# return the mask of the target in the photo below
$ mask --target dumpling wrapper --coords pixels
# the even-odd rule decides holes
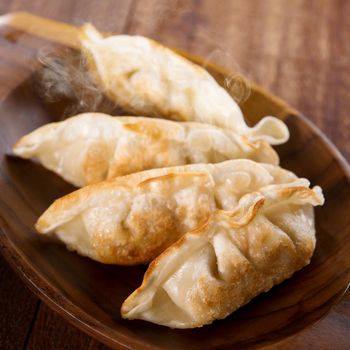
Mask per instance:
[[[226,130],[207,124],[187,122],[178,122],[160,119],[139,117],[113,117],[99,113],[85,113],[60,122],[48,124],[23,137],[14,145],[13,152],[17,155],[24,158],[35,158],[45,167],[53,171],[77,187],[81,187],[115,177],[129,174],[149,169],[181,165],[197,163],[215,163],[231,159],[246,158],[261,162],[278,164],[278,155],[267,142],[262,140],[250,142],[247,138],[230,130]]]
[[[234,212],[218,211],[201,226],[186,234],[153,261],[146,272],[141,286],[132,293],[122,305],[121,312],[123,317],[129,319],[140,319],[173,328],[192,328],[210,324],[215,320],[224,318],[259,294],[267,291],[309,263],[315,247],[315,230],[312,206],[324,204],[320,188],[309,189],[305,187],[288,187],[278,186],[264,189],[263,193],[250,193],[241,198],[238,206]]]
[[[253,128],[248,127],[238,105],[225,89],[221,87],[205,69],[191,62],[173,51],[150,39],[139,36],[117,35],[104,38],[91,24],[85,24],[80,30],[80,42],[83,55],[86,57],[88,69],[96,83],[109,98],[126,110],[138,115],[166,118],[181,121],[192,121],[212,124],[226,129],[230,129],[253,140],[264,140],[273,145],[281,144],[287,141],[289,137],[288,129],[282,121],[272,117],[265,117]]]
[[[235,211],[241,197],[251,192],[278,194],[280,190],[287,191],[291,188],[308,188],[309,182],[305,179],[298,179],[294,174],[279,167],[247,160],[232,160],[215,164],[198,164],[150,170],[121,177],[85,187],[57,200],[45,211],[36,224],[36,228],[39,233],[56,236],[66,244],[68,248],[102,263],[130,265],[149,262],[184,234],[202,224],[218,209]]]

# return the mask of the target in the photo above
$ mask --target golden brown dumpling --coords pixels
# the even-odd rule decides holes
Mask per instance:
[[[136,115],[141,115],[166,118],[181,121],[191,121],[212,124],[226,129],[230,129],[253,140],[264,140],[273,145],[286,142],[289,137],[288,129],[283,122],[273,117],[265,117],[253,128],[248,127],[244,120],[243,115],[238,105],[231,97],[226,90],[222,88],[206,70],[182,57],[171,50],[152,40],[141,36],[116,35],[104,38],[90,23],[81,27],[80,40],[83,55],[87,58],[88,69],[98,85],[108,97],[126,110]]]
[[[215,163],[230,159],[245,158],[278,165],[278,155],[266,141],[249,141],[246,137],[241,136],[230,130],[226,130],[207,124],[187,122],[177,122],[153,118],[137,117],[113,117],[99,113],[85,113],[57,123],[52,123],[41,127],[20,139],[13,148],[14,153],[20,157],[37,159],[42,165],[58,174],[71,183],[79,187],[95,183],[115,177],[149,169],[197,163]]]
[[[40,233],[57,236],[61,240],[71,249],[83,255],[104,263],[124,264],[129,265],[149,262],[184,234],[204,222],[218,209],[232,211],[239,207],[240,200],[243,196],[252,192],[257,192],[268,198],[277,195],[281,192],[293,195],[292,189],[301,187],[306,194],[310,192],[308,180],[297,178],[294,174],[279,167],[249,160],[232,160],[215,164],[198,164],[150,170],[114,179],[85,187],[55,201],[38,220],[36,227]]]
[[[230,212],[218,211],[202,225],[185,235],[153,261],[145,274],[142,285],[131,294],[123,304],[121,311],[124,318],[133,319],[141,319],[173,328],[190,328],[199,327],[219,319],[224,318],[259,294],[267,291],[275,285],[290,277],[293,273],[309,263],[315,247],[315,231],[312,205],[323,205],[323,197],[319,188],[310,189],[302,186],[274,185],[261,192],[248,193],[242,197],[234,211]]]

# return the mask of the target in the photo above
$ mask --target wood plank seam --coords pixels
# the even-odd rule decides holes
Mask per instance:
[[[26,336],[24,344],[22,350],[26,350],[28,346],[31,335],[36,321],[41,303],[40,299],[39,298],[36,304],[35,311],[31,322]]]

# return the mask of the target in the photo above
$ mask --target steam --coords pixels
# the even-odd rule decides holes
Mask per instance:
[[[198,37],[209,46],[210,54],[206,56],[206,57],[202,65],[207,70],[210,66],[211,62],[227,62],[231,72],[225,78],[224,83],[224,87],[230,94],[238,104],[244,103],[249,97],[251,93],[251,84],[249,79],[245,77],[242,73],[242,68],[237,64],[233,58],[225,48],[218,46],[218,44],[210,39],[203,31]]]
[[[251,88],[250,81],[247,79],[242,75],[237,74],[237,75],[232,74],[232,75],[227,76],[225,79],[224,86],[226,89],[239,105],[245,102],[249,97],[251,93]]]
[[[87,71],[86,62],[82,55],[78,51],[71,49],[62,49],[55,52],[50,52],[43,50],[39,52],[38,57],[41,67],[35,76],[35,84],[38,93],[41,98],[50,104],[62,102],[67,106],[64,109],[62,118],[85,112],[99,112],[110,113],[118,108],[117,105],[106,98],[103,93],[97,86],[91,76]]]

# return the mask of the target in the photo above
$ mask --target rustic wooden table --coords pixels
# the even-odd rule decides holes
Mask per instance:
[[[233,70],[238,70],[283,98],[310,118],[336,145],[349,161],[350,157],[350,100],[349,96],[350,82],[350,1],[315,0],[311,1],[267,0],[263,1],[209,0],[180,1],[140,0],[58,0],[0,0],[0,13],[23,10],[78,25],[89,20],[103,31],[146,35],[168,45],[181,48],[219,63]],[[47,307],[33,295],[10,269],[5,261],[0,256],[0,349],[108,349],[73,327]],[[292,338],[269,348],[276,349],[350,349],[350,292],[343,301],[330,312],[326,318]]]

